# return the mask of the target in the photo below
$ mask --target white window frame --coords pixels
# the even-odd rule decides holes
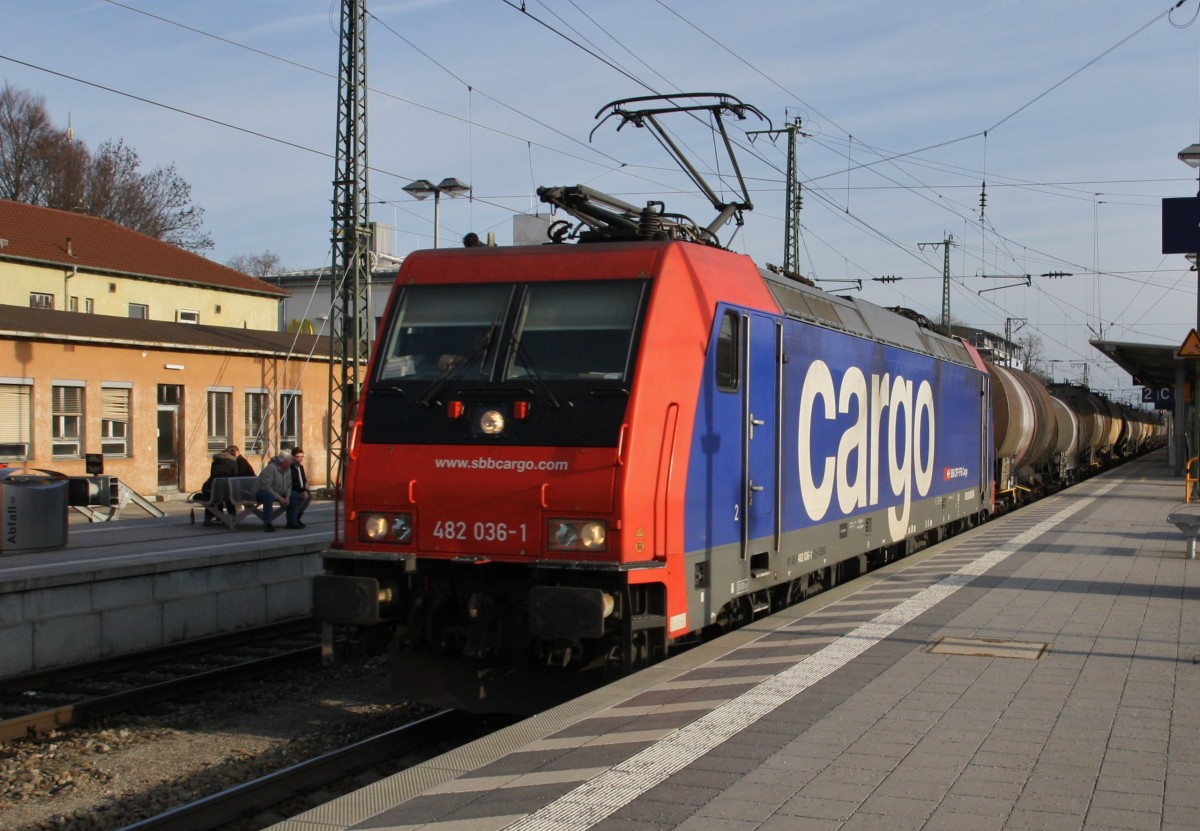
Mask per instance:
[[[127,305],[128,317],[132,319],[150,319],[149,307],[148,304],[136,303],[128,303]],[[136,309],[142,310],[142,314],[136,315],[132,312]]]
[[[217,453],[232,445],[232,405],[233,387],[208,387],[206,399],[207,445],[210,454]],[[215,402],[219,402],[219,406],[213,407]]]
[[[303,398],[300,390],[282,390],[279,395],[279,442],[282,449],[290,450],[294,446],[301,445],[302,415]]]
[[[199,324],[200,320],[200,314],[198,310],[177,309],[176,314],[176,322],[188,324]]]
[[[270,437],[267,432],[271,422],[271,396],[266,388],[246,388],[244,396],[244,435],[242,453],[247,456],[263,456],[270,445]]]
[[[86,383],[81,381],[52,380],[51,391],[51,456],[56,459],[76,459],[83,458],[85,414],[85,401]]]
[[[38,308],[55,309],[55,297],[52,293],[40,292],[31,292],[29,296],[29,306],[32,308]]]
[[[0,461],[22,461],[29,460],[32,443],[32,417],[33,379],[22,377],[0,377]]]
[[[111,458],[127,458],[131,456],[132,396],[132,382],[101,382],[101,431],[100,438],[102,455]]]

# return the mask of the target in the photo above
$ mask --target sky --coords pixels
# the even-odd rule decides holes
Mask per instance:
[[[940,316],[944,243],[950,237],[951,314],[964,325],[1039,338],[1055,379],[1084,381],[1118,399],[1135,399],[1131,378],[1088,344],[1089,338],[1178,346],[1197,321],[1197,276],[1183,256],[1161,254],[1161,199],[1197,195],[1197,176],[1176,155],[1200,138],[1200,0],[1055,0],[790,2],[695,0],[368,0],[368,152],[371,219],[391,229],[395,255],[433,246],[433,201],[416,202],[402,188],[415,179],[457,178],[472,185],[471,197],[440,200],[440,244],[456,246],[469,230],[509,245],[514,214],[538,212],[537,186],[585,184],[638,206],[653,200],[706,226],[717,214],[647,130],[595,117],[611,102],[643,95],[713,92],[731,95],[764,115],[727,122],[755,209],[717,233],[722,244],[761,263],[783,263],[787,138],[748,134],[798,123],[797,166],[802,192],[800,270],[824,289]],[[121,138],[138,152],[145,170],[171,165],[189,183],[214,244],[211,260],[273,251],[289,270],[328,266],[335,160],[340,3],[330,0],[205,0],[196,4],[147,0],[3,0],[0,63],[2,81],[43,98],[53,120],[91,147]],[[704,120],[673,115],[666,126],[719,194],[733,199],[732,167]]]

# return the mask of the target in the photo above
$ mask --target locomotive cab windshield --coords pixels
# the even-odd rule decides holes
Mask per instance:
[[[646,280],[613,280],[597,281],[409,284],[400,290],[367,393],[369,406],[377,412],[364,428],[364,442],[462,444],[482,439],[514,444],[614,446],[634,370],[641,321],[650,283]],[[528,401],[528,412],[512,430],[471,429],[472,420],[446,419],[446,408],[461,406],[469,413],[474,404]],[[576,411],[572,418],[545,420],[546,414],[566,408]]]

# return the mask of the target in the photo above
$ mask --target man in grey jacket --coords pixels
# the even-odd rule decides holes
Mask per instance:
[[[273,525],[274,513],[274,502],[279,502],[280,506],[287,508],[292,487],[291,473],[292,457],[289,452],[281,452],[269,461],[258,476],[257,482],[256,499],[262,503],[265,531],[270,532],[276,531]]]

